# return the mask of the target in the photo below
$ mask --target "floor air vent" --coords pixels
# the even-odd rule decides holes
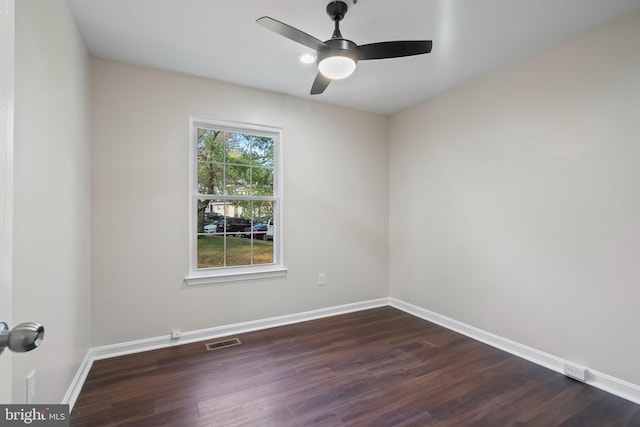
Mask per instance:
[[[219,341],[217,341],[205,344],[207,351],[211,351],[223,348],[239,345],[241,344],[241,341],[237,338],[230,338],[232,339],[227,339]]]

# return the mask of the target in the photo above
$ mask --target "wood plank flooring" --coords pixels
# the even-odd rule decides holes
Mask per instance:
[[[279,426],[501,426],[640,426],[640,406],[579,382],[390,307],[385,307],[239,335],[241,345],[206,352],[204,343],[189,344],[94,362],[71,416],[71,426]]]

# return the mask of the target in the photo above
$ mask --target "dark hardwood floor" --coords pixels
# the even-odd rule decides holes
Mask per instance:
[[[204,343],[189,344],[94,362],[71,416],[71,426],[323,426],[640,426],[640,406],[541,367],[390,307],[385,307],[239,335],[241,345],[206,352]]]

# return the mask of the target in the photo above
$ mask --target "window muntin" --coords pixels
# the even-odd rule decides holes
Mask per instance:
[[[249,273],[273,270],[283,271],[279,226],[281,218],[281,195],[279,159],[280,130],[258,126],[192,119],[191,204],[191,226],[190,277],[197,277]]]

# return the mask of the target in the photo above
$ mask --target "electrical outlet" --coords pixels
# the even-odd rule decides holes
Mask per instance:
[[[318,276],[317,284],[320,286],[324,286],[326,282],[325,273],[319,273]]]
[[[171,339],[175,339],[180,338],[181,334],[181,330],[178,328],[173,328],[171,332]]]
[[[35,396],[36,391],[35,376],[36,372],[34,368],[27,376],[26,379],[26,403],[30,405],[33,401]]]
[[[564,363],[564,371],[565,375],[582,382],[586,382],[587,368],[572,364],[568,363]]]

